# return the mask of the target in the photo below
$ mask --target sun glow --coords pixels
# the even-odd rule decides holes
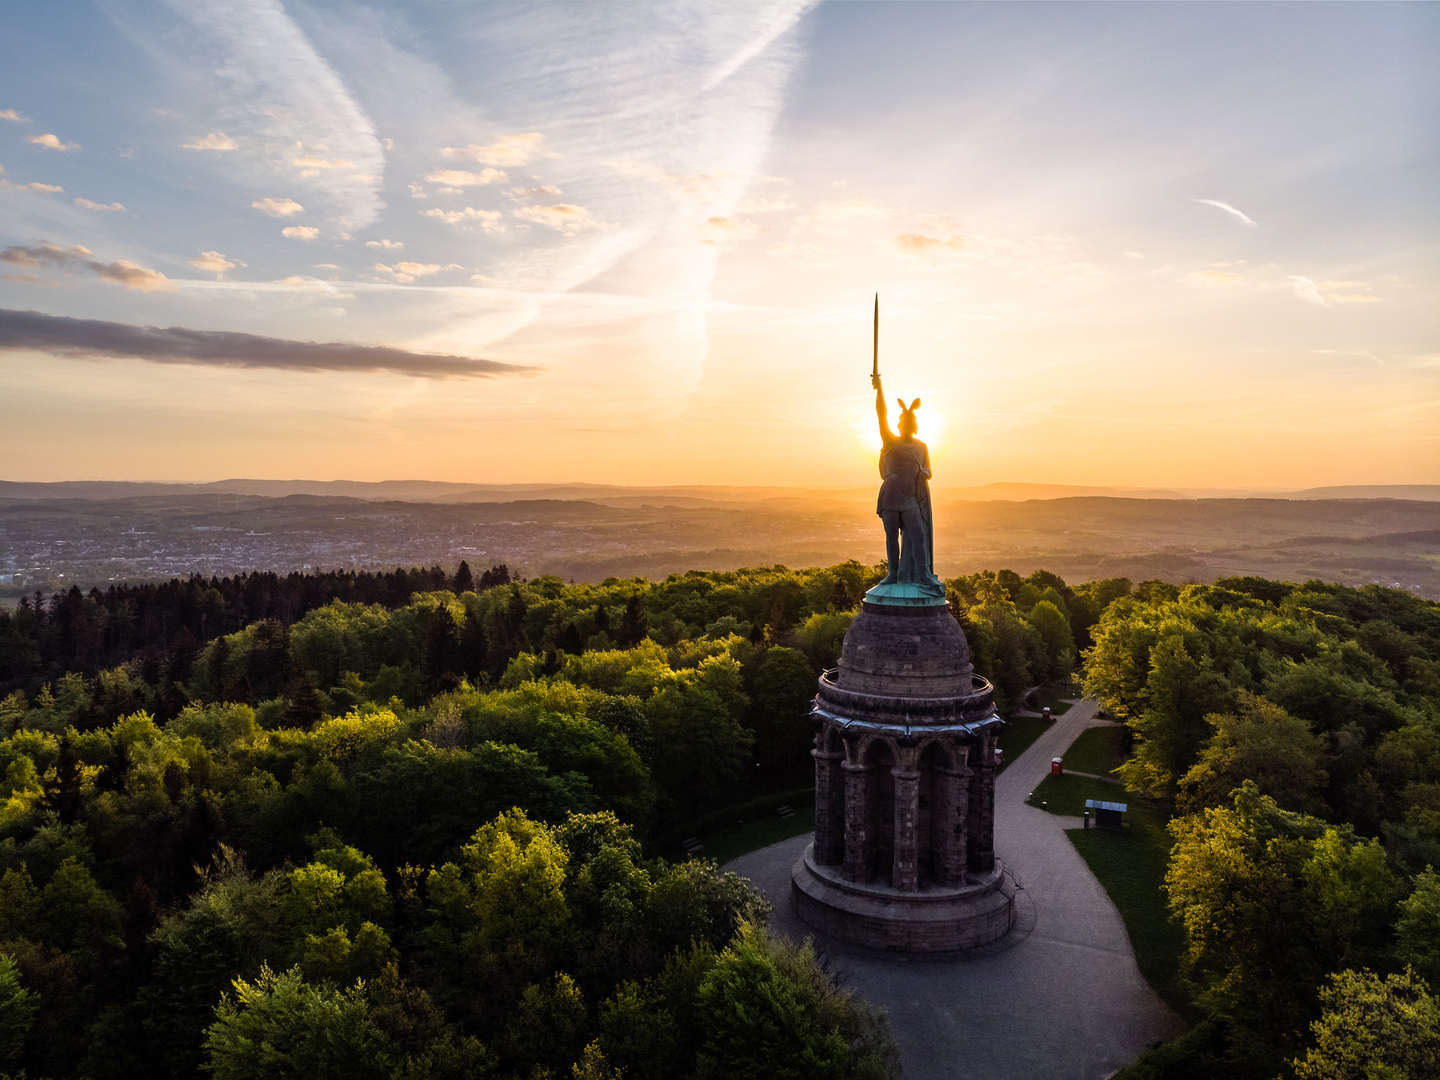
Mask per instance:
[[[916,435],[934,453],[946,444],[947,425],[943,414],[922,399],[922,404],[917,413],[918,429]],[[850,427],[858,440],[878,454],[880,443],[877,421],[872,406],[853,418]],[[897,423],[898,406],[892,405],[889,411],[890,428],[898,434]]]

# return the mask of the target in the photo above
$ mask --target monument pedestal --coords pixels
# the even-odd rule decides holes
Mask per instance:
[[[846,636],[838,668],[823,673],[815,700],[816,838],[792,869],[792,903],[798,916],[817,931],[844,942],[907,951],[956,951],[991,943],[1010,931],[1013,901],[1000,886],[1002,874],[993,852],[995,739],[1003,723],[993,710],[993,687],[973,671],[964,634],[942,599],[897,593],[894,585],[872,589]]]
[[[949,952],[967,950],[996,941],[1011,930],[1013,914],[1012,898],[1001,889],[1003,869],[998,860],[989,871],[960,886],[926,884],[915,890],[899,890],[874,882],[859,884],[849,881],[834,867],[815,864],[812,844],[792,868],[792,907],[805,924],[832,939],[863,946],[909,952]]]

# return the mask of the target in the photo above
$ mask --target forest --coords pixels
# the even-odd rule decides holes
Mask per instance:
[[[570,585],[556,578],[516,579],[504,566],[198,578],[29,597],[0,621],[0,1071],[16,1076],[416,1077],[894,1077],[899,1069],[884,1019],[837,985],[815,952],[768,936],[764,897],[706,860],[681,858],[679,842],[728,809],[810,783],[808,700],[879,568],[852,562],[810,571],[769,568]],[[1053,573],[983,572],[947,581],[949,601],[1006,713],[1029,687],[1078,676],[1132,737],[1125,784],[1167,811],[1174,844],[1163,889],[1184,935],[1183,969],[1195,1023],[1186,1036],[1131,1065],[1128,1077],[1433,1075],[1440,1070],[1440,878],[1440,606],[1395,590],[1240,578],[1200,587],[1111,579],[1070,586]]]

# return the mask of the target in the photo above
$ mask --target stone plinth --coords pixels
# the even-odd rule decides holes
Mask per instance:
[[[868,947],[910,952],[957,952],[989,944],[1005,936],[1013,924],[1012,898],[1001,889],[1002,871],[999,865],[961,887],[928,886],[917,891],[904,891],[876,885],[857,886],[832,867],[816,864],[811,846],[792,869],[792,907],[809,927],[835,940]]]
[[[1003,723],[994,711],[992,686],[973,671],[965,635],[943,602],[902,606],[866,602],[846,636],[838,668],[822,674],[814,703],[817,828],[814,842],[794,868],[792,896],[796,913],[816,930],[847,942],[910,951],[952,951],[986,944],[1005,934],[1010,926],[1011,899],[999,887],[1002,872],[993,852],[994,740]]]

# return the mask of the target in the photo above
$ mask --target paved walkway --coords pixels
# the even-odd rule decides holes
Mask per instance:
[[[992,1080],[1099,1080],[1132,1060],[1146,1047],[1181,1033],[1184,1023],[1154,994],[1139,973],[1120,915],[1062,831],[1082,826],[1080,818],[1055,816],[1025,804],[1025,797],[1048,772],[1050,757],[1061,755],[1083,728],[1097,725],[1095,702],[1084,700],[1067,711],[996,779],[996,851],[1019,885],[1021,924],[1007,941],[1020,937],[1011,947],[957,960],[927,960],[816,943],[830,958],[833,971],[864,998],[887,1010],[908,1080],[972,1077]],[[796,940],[811,933],[789,909],[789,869],[811,839],[807,834],[734,859],[724,867],[750,878],[776,905],[770,928]]]

